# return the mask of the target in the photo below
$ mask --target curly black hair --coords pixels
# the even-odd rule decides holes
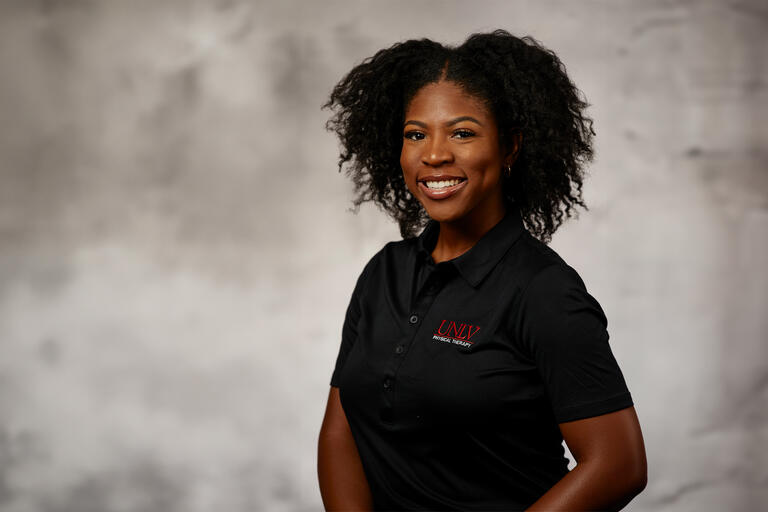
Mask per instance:
[[[334,112],[325,128],[338,134],[342,147],[338,164],[340,173],[344,167],[355,184],[355,211],[363,202],[372,201],[397,221],[403,238],[413,237],[429,218],[421,205],[410,193],[403,179],[400,158],[403,141],[402,128],[406,107],[422,86],[442,80],[453,82],[484,102],[496,119],[502,145],[518,132],[522,134],[522,143],[510,177],[502,182],[505,201],[516,203],[527,229],[546,244],[564,220],[573,216],[575,205],[588,209],[581,196],[585,164],[593,159],[593,122],[585,113],[588,103],[566,74],[565,67],[555,53],[530,36],[519,38],[502,29],[487,33],[472,34],[461,46],[451,47],[426,39],[404,41],[379,51],[356,66],[336,85],[324,107]]]

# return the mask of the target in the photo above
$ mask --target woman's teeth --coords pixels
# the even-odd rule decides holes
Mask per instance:
[[[462,180],[456,179],[451,180],[433,181],[426,181],[426,186],[431,189],[440,189],[453,186],[458,184]]]

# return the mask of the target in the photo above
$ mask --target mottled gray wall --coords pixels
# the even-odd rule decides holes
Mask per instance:
[[[591,103],[597,131],[597,156],[585,194],[592,209],[561,229],[552,244],[581,274],[608,314],[612,345],[632,391],[646,439],[650,468],[650,487],[628,508],[634,511],[756,510],[768,502],[768,115],[767,8],[763,1],[509,1],[331,2],[0,0],[0,510],[12,512],[173,512],[317,510],[321,507],[315,474],[315,445],[347,301],[362,264],[387,241],[398,238],[396,226],[371,206],[350,214],[351,187],[336,170],[337,141],[322,128],[328,114],[319,108],[333,85],[354,63],[397,40],[422,36],[458,43],[470,32],[502,27],[520,35],[531,34],[558,52]]]

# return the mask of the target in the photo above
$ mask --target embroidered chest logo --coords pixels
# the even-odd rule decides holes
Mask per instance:
[[[479,326],[463,323],[458,323],[453,321],[443,320],[440,325],[433,334],[433,340],[449,343],[465,347],[470,347],[475,343],[470,339],[475,336],[480,329]]]

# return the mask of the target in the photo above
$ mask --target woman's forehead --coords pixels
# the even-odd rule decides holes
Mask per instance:
[[[426,84],[418,90],[407,105],[406,110],[406,115],[445,116],[467,115],[482,116],[486,118],[493,117],[484,99],[469,92],[459,84],[451,81],[439,81]]]

